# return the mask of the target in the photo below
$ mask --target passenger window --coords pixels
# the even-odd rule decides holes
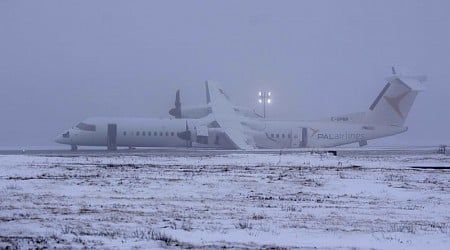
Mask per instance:
[[[126,130],[125,132],[124,130],[123,135],[126,136],[127,134]]]
[[[144,137],[146,135],[145,131],[143,131],[142,134]]]
[[[271,137],[274,138],[274,134],[272,132]]]
[[[174,132],[171,132],[171,136],[174,136]]]
[[[288,134],[288,138],[291,138],[291,134]]]
[[[150,131],[146,133],[148,133],[148,136],[151,136],[151,132]]]
[[[169,132],[165,132],[165,135],[168,136],[169,136]]]
[[[276,138],[279,138],[279,134],[276,134]]]
[[[159,132],[161,133],[158,135],[163,136],[163,132]]]
[[[285,134],[282,134],[282,138],[285,138]]]
[[[136,136],[139,136],[140,134],[140,132],[138,130],[136,133]]]
[[[154,136],[157,136],[157,132],[154,132]]]

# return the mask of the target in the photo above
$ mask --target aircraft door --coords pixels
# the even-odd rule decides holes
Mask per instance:
[[[301,147],[306,147],[308,143],[308,138],[307,133],[308,129],[306,128],[302,128],[302,138]]]
[[[301,147],[302,139],[302,129],[300,128],[295,128],[291,130],[291,147],[293,148],[297,148]]]
[[[108,124],[107,127],[107,148],[109,151],[113,151],[117,150],[117,124]]]

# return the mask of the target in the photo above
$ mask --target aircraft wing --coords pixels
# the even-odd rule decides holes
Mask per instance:
[[[256,147],[253,139],[250,135],[246,135],[243,129],[241,124],[238,122],[230,122],[218,121],[218,122],[222,127],[224,132],[233,143],[236,147],[237,149],[250,150],[255,149]]]
[[[240,118],[236,113],[231,102],[225,92],[216,83],[206,82],[206,87],[209,92],[209,98],[213,116],[224,132],[233,143],[237,149],[250,150],[256,148],[255,143],[252,137],[246,133],[244,128],[241,123]]]

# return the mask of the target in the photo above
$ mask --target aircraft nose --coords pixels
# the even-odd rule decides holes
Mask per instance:
[[[63,143],[61,144],[67,143],[70,137],[70,132],[68,131],[56,137],[54,141],[58,143]]]
[[[58,136],[53,140],[57,143],[62,143],[62,136],[60,135]]]

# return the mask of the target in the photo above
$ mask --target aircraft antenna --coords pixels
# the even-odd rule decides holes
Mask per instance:
[[[396,70],[394,66],[391,67],[392,73],[394,75],[396,75]]]

